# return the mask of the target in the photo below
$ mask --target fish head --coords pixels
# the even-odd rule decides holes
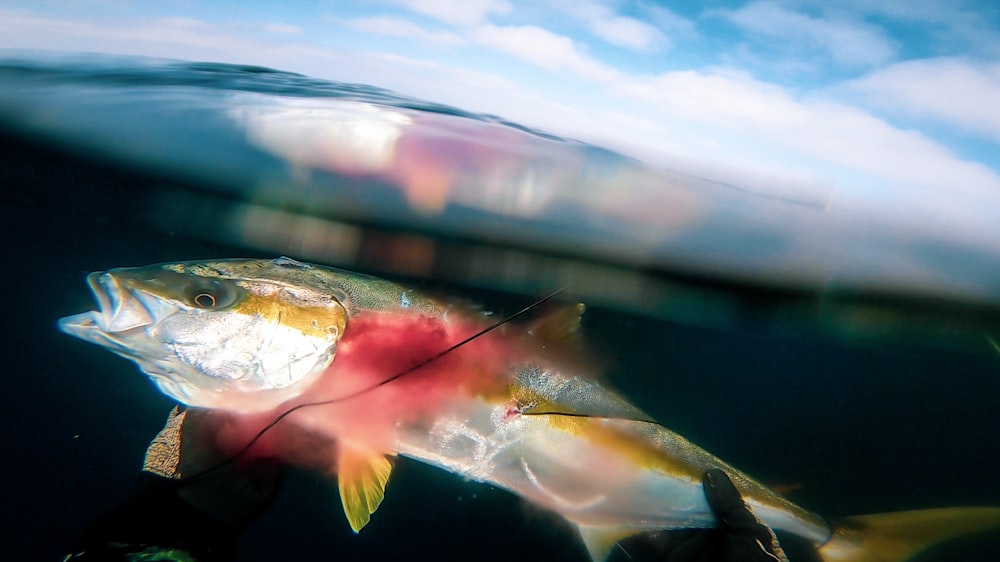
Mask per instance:
[[[307,389],[331,363],[349,314],[340,296],[308,271],[309,266],[286,260],[224,260],[169,263],[91,273],[87,279],[98,305],[96,310],[60,319],[61,330],[134,361],[165,394],[188,406],[246,411],[267,411]]]

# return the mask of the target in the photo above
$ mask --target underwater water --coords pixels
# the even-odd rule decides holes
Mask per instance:
[[[8,560],[56,560],[69,540],[130,494],[147,445],[172,406],[131,363],[58,332],[55,320],[93,307],[83,276],[94,270],[175,260],[283,255],[391,278],[434,292],[461,295],[501,314],[515,312],[536,298],[567,285],[566,297],[588,303],[582,331],[612,385],[657,420],[765,483],[790,487],[791,500],[826,517],[945,506],[1000,506],[1000,485],[993,474],[1000,459],[995,427],[1000,355],[988,337],[1000,334],[1000,247],[978,246],[851,201],[831,201],[823,191],[756,191],[646,166],[622,155],[487,116],[472,114],[363,85],[336,84],[261,68],[124,58],[51,56],[0,60],[0,129],[7,300],[3,488]],[[385,503],[357,537],[346,524],[336,489],[316,474],[294,474],[271,510],[244,534],[239,559],[587,560],[579,540],[567,524],[503,491],[404,459],[395,468]],[[937,548],[925,560],[994,560],[1000,538],[992,534]]]

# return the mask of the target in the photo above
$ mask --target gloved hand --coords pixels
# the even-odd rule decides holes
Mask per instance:
[[[223,459],[204,445],[204,440],[211,434],[214,421],[210,412],[197,410],[183,411],[175,408],[163,429],[151,443],[135,491],[126,502],[92,524],[70,547],[65,562],[110,562],[138,560],[189,562],[228,562],[234,560],[236,539],[242,530],[271,504],[281,484],[284,467],[264,460],[238,466],[230,464],[208,472],[203,471]],[[185,478],[201,471],[201,476]]]
[[[729,562],[771,562],[787,560],[772,530],[756,519],[727,475],[720,469],[714,468],[704,473],[703,482],[706,498],[716,518],[719,535],[721,560]]]
[[[622,544],[632,560],[655,560],[659,562],[788,562],[771,529],[758,521],[726,474],[720,469],[711,469],[704,474],[702,482],[706,498],[717,522],[716,527],[709,529],[689,529],[658,532],[626,539]]]

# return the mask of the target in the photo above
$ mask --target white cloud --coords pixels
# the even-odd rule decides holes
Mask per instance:
[[[692,36],[697,35],[696,26],[695,22],[679,15],[665,7],[656,5],[642,5],[644,11],[643,17],[668,34],[674,35],[679,34],[687,36]]]
[[[566,15],[581,21],[591,33],[606,43],[636,51],[645,52],[669,48],[672,43],[658,26],[661,22],[673,26],[683,26],[683,20],[665,8],[656,8],[654,17],[651,11],[649,21],[623,15],[615,10],[613,5],[601,1],[589,0],[551,0],[552,10],[561,15]]]
[[[850,84],[851,88],[864,94],[870,104],[892,111],[899,111],[941,122],[1000,141],[1000,63],[978,64],[967,60],[952,58],[938,58],[903,62],[872,73]]]
[[[124,54],[138,54],[154,56],[171,56],[164,53],[163,46],[180,47],[173,56],[184,57],[188,47],[208,48],[212,46],[223,47],[216,29],[206,22],[189,18],[168,18],[131,22],[127,25],[113,25],[96,21],[77,21],[42,17],[26,13],[0,12],[0,46],[13,48],[102,51]]]
[[[412,11],[455,25],[472,25],[484,22],[491,14],[508,14],[513,7],[507,0],[463,0],[459,1],[449,0],[391,0],[396,4]]]
[[[868,18],[913,26],[921,31],[921,51],[939,55],[953,55],[957,53],[992,58],[1000,56],[1000,36],[997,32],[997,11],[994,5],[978,0],[908,0],[904,2],[874,2],[870,0],[840,0],[833,2],[826,0],[795,0],[798,5],[805,4],[820,12],[826,11],[850,14],[854,18]],[[918,40],[908,38],[908,42]]]
[[[481,44],[516,57],[537,66],[554,71],[567,71],[578,75],[586,79],[605,82],[614,80],[620,75],[615,69],[597,61],[581,52],[579,46],[569,37],[558,35],[537,26],[504,26],[484,25],[473,29],[470,34],[471,38]]]
[[[620,16],[615,16],[610,18],[601,18],[593,20],[590,25],[594,33],[608,43],[638,51],[646,51],[665,46],[669,46],[669,41],[661,31],[648,23],[630,17]]]
[[[217,24],[191,18],[134,19],[112,22],[100,19],[46,17],[24,12],[0,10],[0,48],[69,52],[94,52],[185,60],[196,60],[265,66],[282,70],[347,81],[369,80],[371,84],[381,84],[373,65],[384,75],[392,75],[386,68],[355,52],[322,49],[301,41],[301,36],[276,35],[259,28],[239,24],[229,25]]]
[[[961,160],[941,144],[918,132],[902,130],[856,108],[811,96],[798,95],[782,87],[733,72],[709,71],[673,72],[657,76],[632,76],[595,60],[574,40],[537,27],[474,26],[466,31],[470,50],[483,45],[544,68],[563,71],[559,78],[575,94],[569,98],[493,73],[488,69],[465,70],[438,63],[353,49],[328,50],[310,45],[299,35],[294,42],[259,29],[223,25],[188,19],[135,20],[112,25],[100,20],[60,19],[0,10],[0,47],[95,51],[263,65],[340,81],[363,82],[474,111],[494,113],[519,123],[642,155],[647,161],[669,165],[697,159],[731,171],[727,177],[738,178],[749,161],[765,171],[788,169],[788,174],[821,180],[844,187],[877,186],[871,194],[890,199],[900,186],[933,188],[942,198],[958,192],[993,194],[989,200],[996,201],[1000,190],[999,175],[982,164]]]
[[[980,163],[961,160],[945,147],[920,133],[899,129],[859,109],[832,101],[807,97],[798,99],[782,87],[758,81],[742,74],[722,72],[677,71],[646,79],[638,79],[619,86],[625,94],[651,104],[671,118],[699,122],[757,142],[758,146],[771,146],[807,156],[814,163],[802,162],[806,166],[823,163],[866,174],[894,184],[939,189],[946,186],[969,194],[1000,193],[1000,175]]]
[[[857,20],[845,19],[841,17],[814,17],[788,9],[777,3],[768,1],[757,1],[749,4],[738,10],[715,12],[745,31],[769,38],[786,42],[790,49],[810,48],[824,51],[836,62],[848,65],[872,65],[887,62],[895,57],[897,48],[881,28]],[[795,52],[797,57],[802,52]]]
[[[368,33],[414,39],[424,42],[445,46],[456,46],[464,44],[465,40],[457,34],[450,32],[432,32],[408,20],[391,16],[376,16],[372,17],[341,20],[344,24],[356,30]]]

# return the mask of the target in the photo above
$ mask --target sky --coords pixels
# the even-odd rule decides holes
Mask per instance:
[[[785,0],[662,2],[599,0],[384,0],[361,3],[335,0],[242,1],[172,0],[145,2],[126,0],[0,0],[0,48],[88,51],[260,65],[340,81],[371,84],[414,97],[496,115],[533,127],[618,150],[648,163],[766,190],[791,183],[841,196],[861,195],[881,206],[905,200],[932,210],[944,199],[1000,209],[1000,5],[993,1],[923,0],[900,2]]]

